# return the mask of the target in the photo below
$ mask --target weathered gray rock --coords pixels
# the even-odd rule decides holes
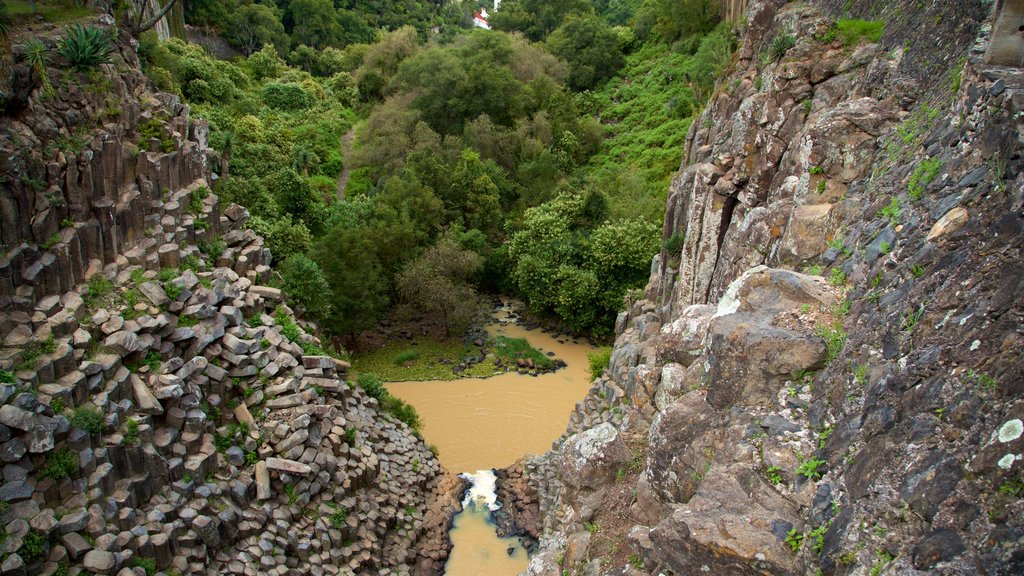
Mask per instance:
[[[116,354],[123,357],[140,350],[141,348],[138,336],[136,333],[125,330],[122,330],[109,335],[104,342],[104,346]]]
[[[83,561],[83,567],[90,572],[101,574],[111,574],[115,572],[118,564],[118,560],[115,554],[111,552],[99,550],[90,550],[85,555]]]
[[[255,469],[255,474],[257,494],[257,500],[264,500],[269,499],[272,495],[271,488],[271,484],[268,466],[265,461],[256,462]]]
[[[155,306],[162,306],[168,303],[170,300],[163,288],[155,282],[144,282],[137,287],[141,293]]]
[[[749,406],[770,404],[785,382],[798,372],[813,370],[822,366],[827,351],[824,343],[820,338],[766,325],[763,317],[749,313],[736,313],[715,318],[710,325],[706,351],[707,363],[703,381],[708,385],[708,402],[717,409],[739,404]]]
[[[609,423],[603,423],[595,427],[575,435],[567,440],[561,467],[563,481],[573,486],[595,488],[612,479],[621,465],[629,461],[631,455],[620,437],[617,429]]]
[[[283,472],[288,474],[307,475],[312,472],[312,468],[308,465],[298,461],[279,458],[269,458],[265,461],[267,469]]]

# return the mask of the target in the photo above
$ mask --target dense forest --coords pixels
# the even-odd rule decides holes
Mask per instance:
[[[191,0],[184,2],[187,22],[215,30],[246,55],[233,61],[218,60],[196,45],[144,35],[139,49],[148,73],[161,89],[181,94],[211,126],[211,143],[218,152],[217,194],[250,209],[253,228],[267,239],[287,291],[323,327],[337,336],[350,336],[368,328],[396,306],[434,315],[454,334],[476,313],[475,295],[483,290],[521,296],[536,314],[552,318],[568,329],[606,338],[627,291],[642,286],[659,243],[665,189],[680,160],[685,133],[732,55],[734,35],[708,0],[558,0],[506,0],[491,16],[492,30],[470,29],[471,16],[483,3],[339,0],[226,1]],[[341,141],[354,130],[354,145],[347,155]]]

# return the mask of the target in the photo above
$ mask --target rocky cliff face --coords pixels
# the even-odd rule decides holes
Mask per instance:
[[[313,326],[296,319],[279,289],[268,286],[270,255],[261,238],[243,227],[248,213],[234,204],[223,210],[209,189],[204,128],[174,96],[152,92],[129,45],[122,45],[116,63],[97,73],[52,78],[55,94],[32,93],[23,111],[0,119],[3,259],[0,263],[0,449],[3,482],[0,486],[0,571],[4,574],[148,573],[267,574],[437,574],[447,554],[446,530],[457,505],[461,482],[445,476],[432,452],[403,424],[385,414],[374,399],[345,381],[348,364],[323,354]]]
[[[522,528],[539,534],[540,549],[528,574],[1012,574],[1024,571],[1024,476],[1021,468],[1024,368],[1022,349],[1024,209],[1020,129],[1024,84],[1019,70],[986,64],[992,23],[1005,7],[978,2],[893,2],[852,16],[886,22],[879,42],[838,31],[833,21],[849,3],[751,2],[736,63],[689,134],[685,160],[670,192],[663,236],[684,236],[681,252],[656,256],[645,297],[622,314],[609,370],[578,408],[566,433],[548,454],[522,464],[532,490],[524,502],[538,502],[539,524]]]

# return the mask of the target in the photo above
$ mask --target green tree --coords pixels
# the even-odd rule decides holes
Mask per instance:
[[[292,0],[289,4],[289,10],[294,23],[291,33],[294,43],[307,45],[314,48],[318,48],[331,45],[338,45],[342,30],[338,23],[334,6],[332,0]]]
[[[636,26],[641,37],[651,33],[656,34],[662,42],[669,44],[690,36],[705,34],[714,28],[718,21],[718,3],[711,0],[645,0],[643,6],[637,11]]]
[[[477,152],[467,148],[462,151],[461,157],[454,169],[451,185],[444,197],[450,208],[458,211],[464,226],[468,229],[478,229],[493,236],[499,230],[501,218],[499,191],[487,168]]]
[[[331,292],[331,288],[318,264],[303,254],[293,254],[281,263],[280,270],[286,292],[291,300],[302,307],[313,318],[319,321],[328,317],[330,309],[330,300],[323,296]]]
[[[284,261],[293,255],[304,253],[309,250],[312,242],[310,233],[304,222],[294,222],[290,214],[279,218],[268,220],[258,217],[252,217],[249,221],[249,227],[264,238],[267,247],[271,252],[272,256],[280,261]]]
[[[592,13],[593,7],[590,2],[583,0],[504,0],[501,5],[500,9],[493,14],[491,22],[496,29],[508,31],[518,31],[524,33],[531,41],[542,41],[549,34],[560,26],[566,17],[571,14],[587,14]]]
[[[482,258],[477,254],[463,248],[452,239],[443,238],[418,258],[405,265],[396,280],[398,291],[404,299],[423,312],[439,314],[447,337],[455,330],[463,330],[479,309],[479,303],[475,290],[468,284],[468,278],[478,270],[482,263]]]
[[[330,292],[324,296],[329,299],[330,308],[325,327],[335,334],[348,336],[352,343],[359,332],[371,327],[379,318],[388,303],[386,284],[373,242],[368,238],[364,228],[350,228],[336,227],[315,242],[312,254],[314,259],[319,265],[330,287]]]
[[[549,36],[548,43],[553,53],[567,61],[570,67],[569,84],[574,90],[585,90],[593,88],[610,78],[624,65],[625,59],[620,49],[618,36],[609,25],[596,15],[589,15],[568,17],[563,24]]]
[[[273,45],[279,53],[287,52],[289,40],[281,20],[280,14],[273,8],[264,4],[249,4],[236,9],[227,20],[225,34],[228,42],[237,47],[247,56],[252,54],[267,44]]]
[[[313,231],[323,224],[322,201],[311,188],[307,180],[303,178],[293,169],[288,168],[277,170],[265,179],[267,188],[276,201],[282,212],[304,222]]]

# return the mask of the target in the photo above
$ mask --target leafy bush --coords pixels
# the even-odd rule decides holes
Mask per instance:
[[[670,256],[677,255],[681,252],[685,244],[685,235],[681,233],[674,233],[669,238],[662,240],[662,247]]]
[[[847,335],[843,329],[841,323],[837,322],[831,325],[825,324],[817,326],[815,330],[815,335],[823,339],[827,348],[826,362],[830,362],[836,358],[842,350],[846,340]]]
[[[385,411],[389,413],[408,426],[417,433],[422,427],[422,422],[417,412],[413,406],[389,394],[382,400],[382,405]]]
[[[554,362],[548,357],[538,350],[532,347],[526,339],[520,338],[511,338],[499,336],[495,339],[494,348],[495,355],[507,362],[514,363],[517,359],[531,360],[536,367],[543,370],[549,369],[554,366]]]
[[[380,399],[388,394],[381,378],[375,374],[367,372],[358,375],[356,382],[370,397]]]
[[[942,161],[936,158],[927,158],[917,165],[911,175],[908,187],[908,193],[911,199],[915,200],[919,200],[923,195],[925,187],[932,181],[942,168]]]
[[[51,451],[47,456],[47,462],[40,475],[40,479],[47,478],[51,478],[57,481],[68,478],[78,470],[78,457],[76,453],[67,447]]]
[[[286,259],[280,268],[285,290],[291,301],[305,309],[307,314],[316,319],[321,319],[326,317],[330,309],[330,300],[324,296],[330,293],[330,287],[318,264],[314,261],[302,254],[294,254]]]
[[[295,83],[268,83],[263,87],[262,94],[262,99],[265,104],[273,108],[288,111],[292,111],[303,110],[312,106],[314,102],[313,96],[305,90],[302,85]]]
[[[55,340],[52,335],[43,341],[32,341],[23,347],[21,361],[17,367],[20,370],[31,370],[35,368],[40,358],[48,354],[55,353],[57,346]]]
[[[65,28],[63,38],[58,42],[57,51],[75,70],[84,71],[95,68],[102,64],[111,63],[110,54],[114,51],[113,40],[109,31],[97,27],[93,25],[82,26],[79,22]]]
[[[348,517],[348,510],[344,508],[340,508],[336,510],[336,511],[329,515],[328,519],[331,525],[336,528],[340,529],[344,526]]]
[[[132,561],[132,566],[138,568],[142,568],[145,572],[147,576],[151,576],[157,572],[156,560],[153,558],[146,558],[136,555]]]
[[[86,305],[90,307],[94,307],[98,305],[102,299],[112,292],[114,287],[113,283],[102,273],[96,273],[88,280],[86,293],[83,299]]]
[[[32,564],[45,558],[48,546],[46,535],[42,532],[38,530],[32,530],[22,539],[22,545],[17,552],[26,565]]]
[[[282,334],[291,342],[298,342],[301,335],[301,331],[297,324],[295,323],[293,318],[286,313],[283,309],[278,309],[274,316],[275,320],[282,330]]]
[[[128,419],[125,424],[125,430],[123,436],[123,440],[126,445],[135,445],[139,439],[140,425],[138,421],[133,419]]]
[[[75,409],[69,420],[72,426],[85,430],[91,435],[98,435],[105,429],[105,421],[103,416],[98,410],[83,406]]]
[[[610,347],[602,347],[595,351],[587,354],[591,378],[596,379],[601,377],[606,367],[608,367],[612,350]]]

